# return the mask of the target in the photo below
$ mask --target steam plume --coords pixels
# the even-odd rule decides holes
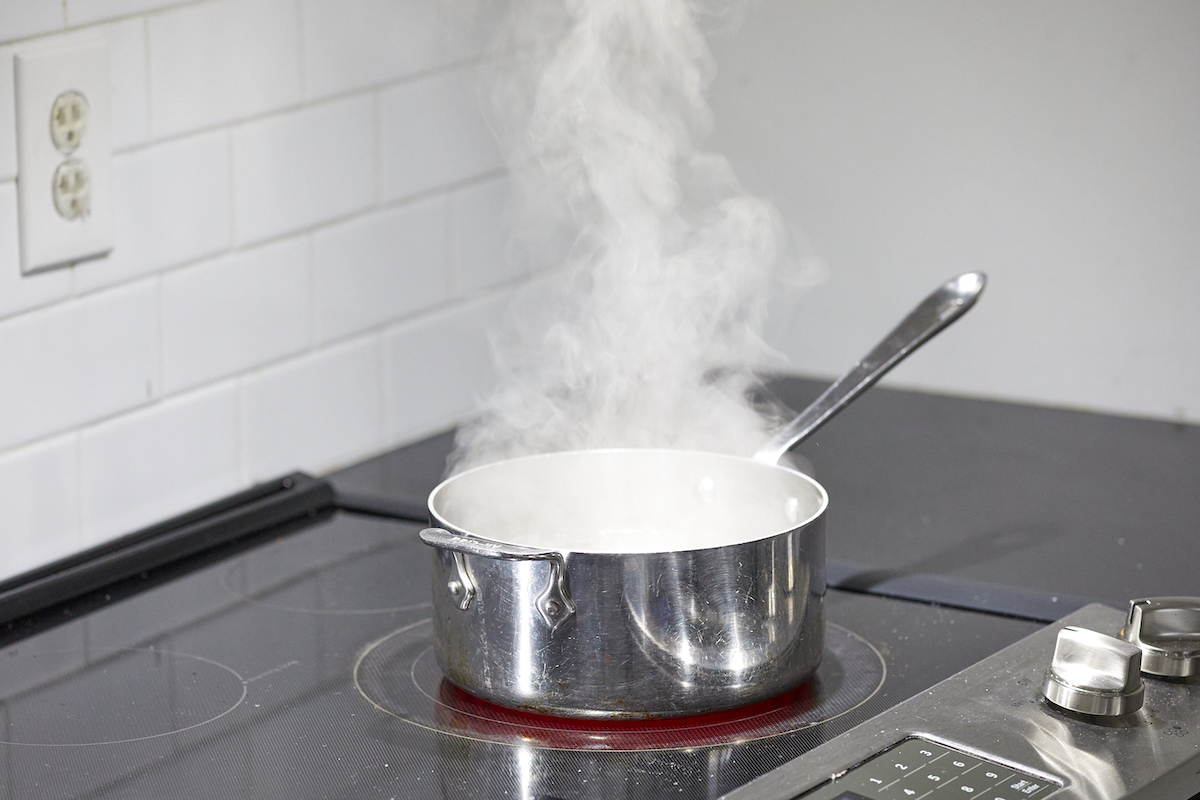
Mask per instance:
[[[759,414],[746,397],[755,380],[747,365],[761,361],[766,349],[759,336],[782,238],[779,217],[771,205],[744,192],[725,159],[700,148],[712,120],[704,94],[715,73],[713,60],[697,18],[723,11],[719,5],[685,0],[514,0],[497,48],[504,66],[492,84],[494,123],[506,147],[517,203],[518,241],[526,258],[548,270],[513,304],[510,328],[496,348],[501,384],[477,421],[459,430],[456,459],[459,468],[524,454],[570,449],[647,446],[711,450],[747,454],[757,449],[773,420]]]

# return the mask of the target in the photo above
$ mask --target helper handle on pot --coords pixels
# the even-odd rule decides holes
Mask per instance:
[[[420,532],[420,538],[425,544],[454,554],[458,575],[448,583],[447,589],[458,601],[460,609],[467,610],[478,588],[463,556],[473,556],[502,560],[545,560],[551,564],[551,579],[548,586],[536,599],[536,607],[553,632],[575,614],[576,606],[568,591],[565,557],[558,551],[505,543],[473,536],[459,534],[440,528],[428,528]]]
[[[793,447],[806,438],[907,356],[970,309],[984,288],[986,277],[981,271],[961,275],[945,283],[918,305],[895,329],[848,372],[831,386],[793,421],[764,444],[754,455],[755,460],[774,464]]]

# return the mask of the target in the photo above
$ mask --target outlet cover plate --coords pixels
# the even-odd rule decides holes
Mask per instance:
[[[16,53],[14,66],[16,98],[18,169],[17,181],[21,269],[25,274],[107,255],[114,245],[114,225],[110,87],[107,43],[101,38]],[[86,102],[65,104],[59,98],[71,91],[83,96]],[[63,124],[73,125],[76,132],[67,144],[60,133]],[[83,111],[84,119],[65,119],[62,115]],[[51,117],[59,112],[58,126]]]

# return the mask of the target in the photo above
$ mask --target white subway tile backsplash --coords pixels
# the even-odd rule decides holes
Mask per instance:
[[[234,189],[237,237],[240,242],[251,242],[308,227],[367,207],[374,202],[376,181],[374,100],[367,94],[263,119],[238,127],[234,133]]]
[[[402,442],[450,426],[473,412],[479,402],[496,384],[488,334],[498,327],[507,305],[507,294],[460,305],[427,318],[401,324],[384,335],[384,374],[389,443]]]
[[[439,4],[442,0],[358,0],[348,3],[343,0],[301,0],[305,92],[307,97],[322,97],[388,81],[435,67],[439,63],[441,46]]]
[[[127,533],[225,495],[240,487],[237,438],[237,388],[231,382],[161,402],[82,431],[80,439],[81,489],[81,511],[84,541],[91,544]]]
[[[0,318],[66,298],[71,293],[73,273],[69,268],[23,275],[20,268],[18,239],[17,196],[15,182],[0,183]]]
[[[442,60],[448,64],[481,58],[487,53],[489,45],[503,24],[503,19],[508,10],[504,3],[468,3],[440,2],[440,9],[443,46]]]
[[[326,341],[392,321],[444,301],[449,295],[447,264],[447,201],[441,197],[356,219],[318,232],[314,236],[315,326],[318,341]]]
[[[521,275],[504,257],[502,159],[478,108],[474,67],[462,63],[480,57],[494,10],[427,0],[0,0],[0,451],[0,543],[12,553],[0,564],[0,579],[227,494],[250,481],[301,468],[319,472],[376,453],[389,443],[456,422],[492,382],[485,331],[500,315],[500,304],[485,297]],[[110,256],[28,276],[19,274],[13,51],[99,34],[108,41],[112,82],[116,245]],[[481,298],[446,308],[457,297]]]
[[[144,143],[149,139],[149,113],[147,93],[146,38],[146,26],[143,18],[136,18],[101,27],[100,31],[107,41],[110,65],[112,142],[114,149],[120,150]]]
[[[13,51],[9,49],[0,49],[0,181],[6,181],[15,178],[17,171],[16,133],[15,114],[15,84]]]
[[[379,336],[370,336],[333,347],[242,379],[242,424],[245,462],[250,480],[271,478],[298,468],[319,473],[382,448],[384,443]]]
[[[381,137],[381,172],[385,199],[403,198],[478,176],[502,168],[503,160],[495,140],[482,115],[475,87],[475,69],[465,68],[424,78],[383,90],[380,97]]]
[[[80,550],[78,479],[77,436],[73,433],[35,444],[0,456],[0,506],[3,510],[3,521],[0,525],[0,543],[5,556],[0,561],[0,581]]]
[[[157,396],[159,351],[157,287],[153,281],[145,281],[19,316],[0,323],[0,407],[0,449],[26,442],[141,405]]]
[[[0,42],[6,42],[62,29],[65,25],[64,11],[61,3],[56,0],[3,0],[0,10]]]
[[[172,135],[245,118],[296,103],[300,98],[299,32],[298,9],[295,0],[217,0],[170,10],[148,17],[151,119],[154,136]]]
[[[77,265],[77,288],[83,292],[226,250],[232,243],[232,214],[229,175],[229,135],[222,130],[142,149],[114,158],[115,202],[115,248],[107,258]]]
[[[129,15],[161,9],[187,2],[192,0],[65,0],[65,4],[67,23],[72,26],[101,21]]]
[[[456,295],[466,296],[517,279],[528,271],[511,254],[508,245],[509,221],[508,212],[509,184],[506,177],[453,191],[451,202],[452,252],[452,265]]]
[[[173,393],[192,386],[234,374],[299,351],[308,345],[311,296],[308,263],[308,239],[297,238],[199,264],[166,275],[162,281],[163,392]]]

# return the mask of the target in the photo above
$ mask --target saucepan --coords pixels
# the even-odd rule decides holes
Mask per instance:
[[[433,549],[433,624],[435,657],[447,678],[466,691],[505,706],[568,717],[651,718],[704,713],[756,702],[795,688],[815,672],[823,655],[826,491],[813,479],[779,461],[785,454],[920,345],[969,310],[984,287],[983,273],[967,273],[945,283],[916,307],[879,345],[750,458],[710,452],[641,448],[557,452],[494,462],[453,476],[434,488],[427,502],[431,524],[420,536]]]

